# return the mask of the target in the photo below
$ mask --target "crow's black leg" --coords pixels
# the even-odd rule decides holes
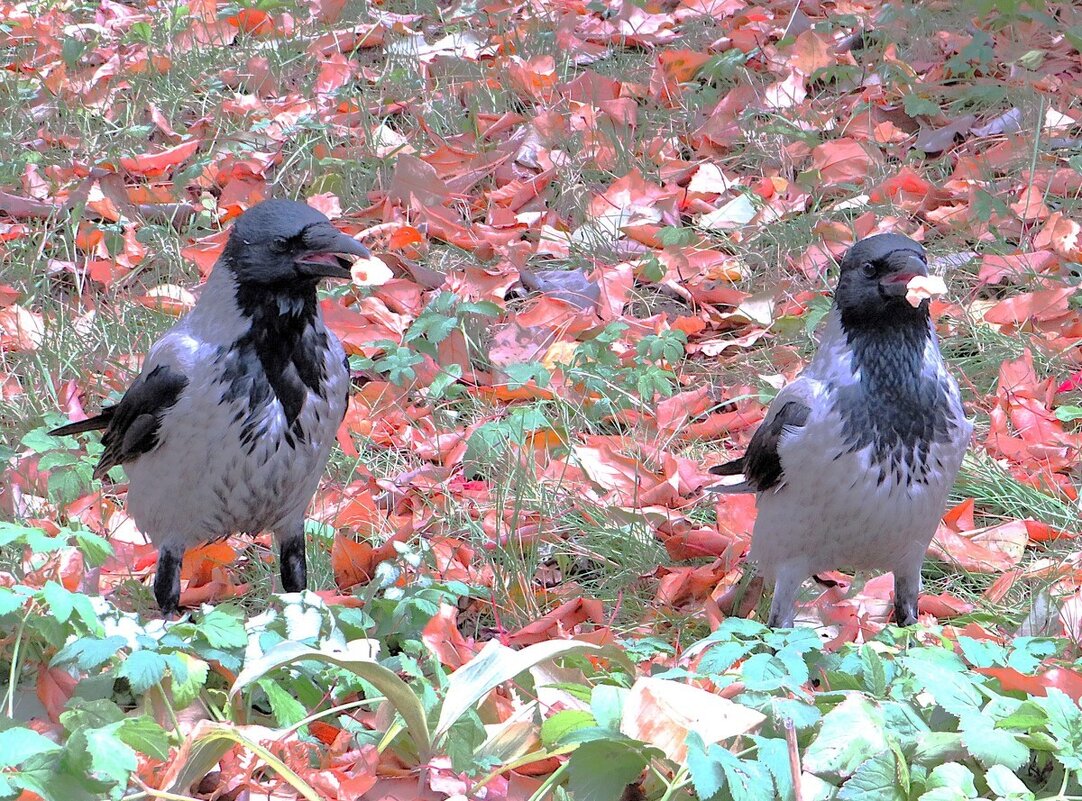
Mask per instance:
[[[174,546],[164,546],[159,549],[159,553],[154,584],[154,594],[163,616],[168,617],[179,613],[180,585],[180,576],[183,551],[178,549]]]
[[[894,604],[895,624],[901,626],[910,626],[917,622],[918,614],[918,601],[921,583],[919,562],[916,570],[909,568],[895,570],[895,591]]]
[[[307,575],[303,521],[287,524],[280,531],[276,533],[279,544],[280,556],[280,566],[283,588],[285,592],[299,592],[307,588]]]

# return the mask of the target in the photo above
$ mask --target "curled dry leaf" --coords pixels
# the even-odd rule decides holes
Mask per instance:
[[[923,300],[944,295],[946,291],[946,286],[942,278],[936,275],[922,276],[918,275],[911,279],[907,285],[906,301],[914,308],[918,307]]]

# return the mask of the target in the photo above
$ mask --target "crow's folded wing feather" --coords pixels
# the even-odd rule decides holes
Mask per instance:
[[[767,415],[754,434],[744,455],[736,460],[710,468],[712,474],[726,476],[743,475],[744,481],[730,485],[720,484],[706,489],[726,494],[752,492],[763,492],[777,486],[782,482],[784,471],[778,451],[778,446],[782,435],[804,426],[811,411],[807,401],[808,394],[800,379],[787,387],[775,398]]]
[[[176,368],[165,365],[159,365],[135,381],[118,404],[103,408],[100,414],[92,418],[63,426],[50,432],[58,436],[99,429],[105,429],[102,439],[105,449],[94,473],[96,478],[101,478],[114,466],[125,463],[157,447],[162,414],[175,404],[188,379]]]

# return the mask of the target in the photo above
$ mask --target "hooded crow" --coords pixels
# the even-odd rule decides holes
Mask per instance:
[[[905,236],[885,233],[856,242],[844,256],[834,300],[816,356],[800,375],[777,394],[742,458],[709,470],[732,479],[709,489],[723,493],[757,492],[757,514],[749,557],[775,586],[768,622],[770,626],[792,626],[798,589],[808,576],[841,567],[892,570],[895,577],[895,622],[901,626],[915,623],[923,557],[940,519],[973,429],[961,406],[958,387],[943,363],[926,298],[915,307],[906,300],[907,286],[914,277],[929,275],[923,247]]]
[[[350,261],[343,256],[369,256],[367,248],[335,228],[323,214],[302,203],[270,199],[251,208],[236,220],[224,249],[191,312],[152,345],[139,375],[117,405],[104,407],[98,416],[55,429],[54,434],[71,434],[102,428],[104,451],[94,476],[101,479],[115,465],[123,465],[129,480],[126,508],[136,524],[160,549],[153,593],[164,615],[178,613],[182,554],[191,547],[233,534],[273,530],[279,544],[282,585],[290,593],[306,588],[303,515],[316,489],[346,407],[349,377],[343,346],[324,325],[315,290],[321,278],[350,278]]]

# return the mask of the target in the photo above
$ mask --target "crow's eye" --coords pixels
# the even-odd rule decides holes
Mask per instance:
[[[864,275],[869,278],[874,278],[877,274],[878,270],[876,265],[872,262],[866,262],[862,264],[861,268]]]
[[[271,246],[273,250],[280,253],[289,250],[290,245],[289,241],[286,237],[276,236],[272,241]]]

